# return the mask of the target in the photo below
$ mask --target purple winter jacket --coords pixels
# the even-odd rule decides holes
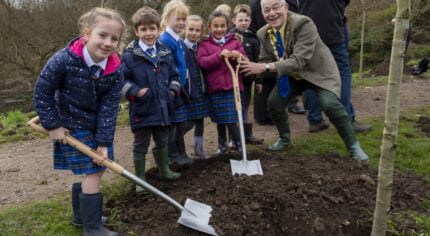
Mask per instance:
[[[233,90],[233,83],[231,73],[223,59],[220,54],[223,49],[227,49],[231,51],[236,50],[247,56],[243,48],[240,40],[233,34],[226,34],[225,38],[226,40],[224,45],[218,45],[212,37],[211,35],[207,38],[202,40],[198,47],[197,53],[198,63],[205,75],[207,83],[209,93],[212,94],[219,91],[224,91]],[[243,75],[239,74],[239,82],[240,90],[243,91],[243,85],[242,76]],[[234,69],[236,68],[237,62],[235,61],[230,61]]]

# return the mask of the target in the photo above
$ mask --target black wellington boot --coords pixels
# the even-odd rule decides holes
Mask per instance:
[[[73,211],[72,224],[77,227],[83,227],[80,210],[80,205],[79,194],[83,193],[82,192],[82,184],[81,182],[77,182],[72,184],[72,207]],[[107,220],[107,217],[103,216],[102,217],[102,224],[106,224]]]
[[[79,196],[80,204],[80,208],[81,216],[84,228],[83,233],[84,236],[119,236],[119,234],[115,232],[111,231],[103,226],[101,221],[103,200],[103,196],[101,193],[91,194],[87,194],[81,193]]]
[[[250,124],[244,124],[244,128],[245,138],[246,144],[257,145],[264,143],[262,139],[258,139],[254,137],[253,136],[253,127],[252,123],[248,123]]]

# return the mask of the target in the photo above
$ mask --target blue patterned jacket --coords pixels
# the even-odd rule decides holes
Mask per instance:
[[[109,56],[106,68],[103,72],[101,78],[94,79],[89,68],[84,60],[83,53],[83,46],[82,38],[76,38],[70,42],[68,46],[60,50],[53,55],[46,64],[41,73],[36,83],[34,93],[34,99],[35,109],[40,118],[42,126],[47,129],[51,130],[62,127],[72,130],[77,129],[85,129],[95,133],[95,140],[99,146],[108,146],[112,144],[114,136],[118,106],[121,95],[121,90],[123,83],[123,77],[121,76],[120,65],[121,61],[119,55],[115,53]]]

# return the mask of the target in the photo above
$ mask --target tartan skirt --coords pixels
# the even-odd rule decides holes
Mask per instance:
[[[178,106],[180,107],[175,108],[174,116],[172,121],[174,122],[172,123],[179,123],[183,122],[187,120],[187,110],[185,105]]]
[[[106,169],[106,167],[98,165],[92,161],[90,157],[82,153],[68,144],[63,144],[57,141],[54,141],[53,155],[54,159],[54,169],[67,170],[71,170],[75,175],[90,174],[94,174],[102,171]],[[77,129],[70,132],[70,135],[77,139],[86,145],[93,149],[97,149],[97,145],[93,133],[88,130]],[[113,145],[108,147],[108,158],[114,161],[113,149]]]
[[[210,117],[213,122],[217,124],[223,124],[236,123],[238,122],[237,113],[234,100],[234,94],[232,89],[228,91],[222,91],[216,92],[210,95]],[[243,105],[243,94],[241,91],[241,95],[242,107]]]
[[[192,101],[190,104],[186,105],[187,115],[187,120],[195,120],[202,119],[208,116],[209,114],[209,102],[207,97],[206,96],[198,100]]]

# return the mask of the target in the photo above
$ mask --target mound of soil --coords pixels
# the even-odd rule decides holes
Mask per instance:
[[[389,73],[390,59],[388,58],[386,59],[375,67],[374,67],[370,73],[371,76],[387,76]],[[412,73],[412,68],[405,64],[403,70],[403,74],[411,75]]]
[[[425,116],[421,116],[417,122],[417,125],[426,136],[430,137],[430,118]]]
[[[176,182],[165,182],[158,179],[153,169],[146,175],[149,182],[181,203],[189,198],[212,206],[213,210],[210,223],[220,235],[370,235],[371,219],[375,203],[377,172],[364,164],[358,163],[350,159],[332,154],[322,156],[296,157],[250,153],[250,159],[261,159],[264,176],[232,176],[229,159],[240,159],[239,154],[198,161],[191,165],[175,169],[183,173],[183,178]],[[191,230],[176,223],[180,215],[174,208],[162,200],[150,194],[142,196],[131,191],[119,202],[110,201],[106,204],[110,208],[115,207],[120,218],[127,226],[127,230],[121,233],[135,232],[139,235],[201,235],[201,233]],[[407,210],[424,211],[420,207],[423,200],[430,198],[430,189],[422,179],[411,174],[395,172],[392,212],[399,212]]]

